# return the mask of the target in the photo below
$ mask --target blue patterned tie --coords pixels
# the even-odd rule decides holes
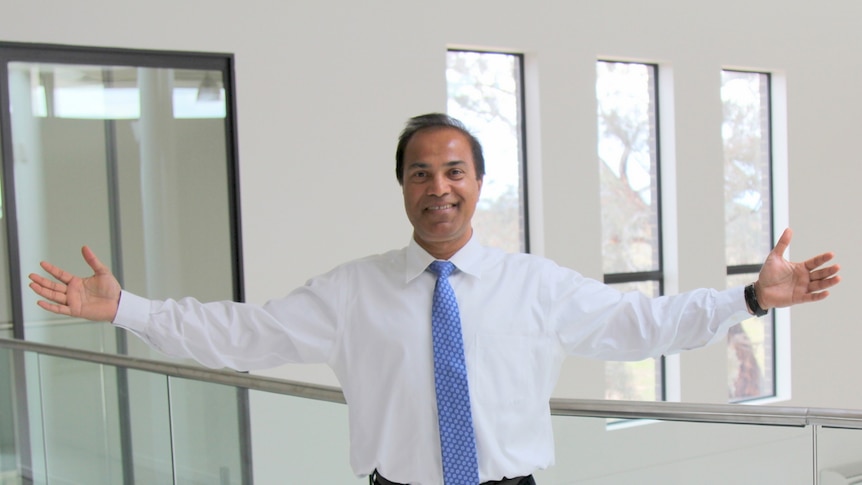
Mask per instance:
[[[444,480],[445,485],[475,485],[479,484],[477,457],[469,394],[459,311],[454,292],[447,278],[455,268],[453,263],[446,261],[434,261],[428,268],[438,276],[432,304],[432,327],[435,380]]]

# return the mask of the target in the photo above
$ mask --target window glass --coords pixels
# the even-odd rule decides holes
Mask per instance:
[[[8,69],[15,168],[16,205],[22,280],[44,259],[82,275],[90,272],[76,249],[87,243],[120,278],[125,288],[153,298],[163,298],[173,295],[192,295],[204,300],[233,299],[234,293],[231,205],[225,117],[226,105],[221,71],[78,64],[9,62]],[[27,339],[113,352],[110,324],[77,322],[45,312],[34,304],[37,296],[23,287],[23,305]],[[150,351],[141,346],[138,350],[150,357]]]
[[[769,94],[769,78],[767,74],[752,72],[723,71],[721,95],[723,104],[722,138],[724,145],[726,248],[728,266],[762,263],[772,246],[771,229],[772,210],[771,193]]]
[[[628,273],[660,269],[657,152],[655,81],[655,67],[651,65],[601,61],[597,63],[598,138],[601,190],[603,258],[604,273]]]
[[[661,231],[660,220],[656,78],[656,66],[648,64],[600,61],[597,65],[598,149],[600,172],[602,223],[602,249],[604,281],[626,291],[641,291],[650,296],[662,295]],[[661,359],[649,359],[641,362],[606,362],[606,399],[663,400],[663,367]]]
[[[605,399],[630,400],[646,401],[663,400],[663,374],[664,370],[663,359],[648,359],[636,362],[621,362],[613,361],[605,363]],[[651,297],[659,296],[659,284],[654,281],[642,281],[638,282],[611,285],[622,291],[639,291]]]
[[[766,397],[775,395],[775,382],[774,319],[771,313],[761,318],[750,318],[729,329],[727,343],[728,389],[729,401],[736,402]],[[728,277],[728,286],[746,285],[757,278],[757,274],[741,274]]]
[[[524,167],[524,141],[522,85],[522,56],[515,54],[453,50],[447,52],[447,60],[448,114],[462,121],[480,141],[483,147],[486,173],[479,202],[473,221],[477,236],[482,243],[512,252],[528,252]]]
[[[759,268],[772,247],[772,226],[770,106],[769,73],[723,70],[722,74],[721,97],[723,105],[722,135],[724,150],[726,239],[726,253],[728,285],[744,285],[756,280]],[[775,395],[774,362],[774,316],[772,312],[763,318],[753,318],[731,329],[728,336],[728,391],[730,401],[740,401]]]
[[[42,118],[49,117],[83,119],[140,119],[142,107],[140,77],[141,68],[130,66],[114,66],[14,63],[10,67],[19,70],[29,70],[32,116]],[[224,118],[226,114],[225,95],[220,72],[184,69],[163,69],[166,83],[162,88],[169,90],[174,118]]]

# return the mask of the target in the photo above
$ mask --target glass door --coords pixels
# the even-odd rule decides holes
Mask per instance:
[[[95,351],[164,359],[137,339],[105,322],[81,321],[48,313],[36,305],[37,296],[27,287],[29,272],[40,272],[39,261],[46,260],[82,276],[92,273],[79,252],[87,244],[113,271],[125,289],[150,298],[193,296],[203,300],[242,300],[238,221],[232,55],[156,52],[0,43],[0,142],[3,164],[2,243],[8,245],[0,279],[9,316],[0,315],[0,332],[11,333],[17,338]],[[60,481],[95,483],[87,470],[114,470],[104,476],[105,483],[135,483],[135,475],[152,476],[145,468],[148,463],[162,474],[166,465],[177,481],[183,482],[183,470],[201,470],[211,463],[213,477],[225,477],[225,469],[231,470],[230,484],[247,482],[242,448],[247,430],[237,424],[245,421],[245,395],[177,384],[168,391],[159,379],[131,379],[122,368],[110,373],[79,372],[65,362],[47,360],[24,378],[29,416],[39,416],[27,422],[34,460],[21,468],[31,468],[34,482]],[[237,445],[195,454],[185,443],[200,442],[223,422]],[[83,463],[62,458],[74,456],[74,447],[101,451],[104,463]],[[100,423],[83,422],[64,409],[103,408]],[[153,398],[169,391],[195,409],[169,408]]]

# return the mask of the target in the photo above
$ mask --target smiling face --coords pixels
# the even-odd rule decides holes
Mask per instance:
[[[453,128],[444,127],[425,129],[415,133],[407,144],[404,153],[403,194],[406,213],[414,229],[414,240],[437,259],[447,259],[465,245],[472,235],[471,221],[479,198],[482,182],[477,176],[470,145],[466,135]]]

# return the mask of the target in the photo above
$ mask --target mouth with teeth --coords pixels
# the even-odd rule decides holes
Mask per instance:
[[[443,211],[455,208],[458,204],[454,204],[450,203],[450,204],[441,205],[429,206],[425,210],[431,212],[439,211]]]

